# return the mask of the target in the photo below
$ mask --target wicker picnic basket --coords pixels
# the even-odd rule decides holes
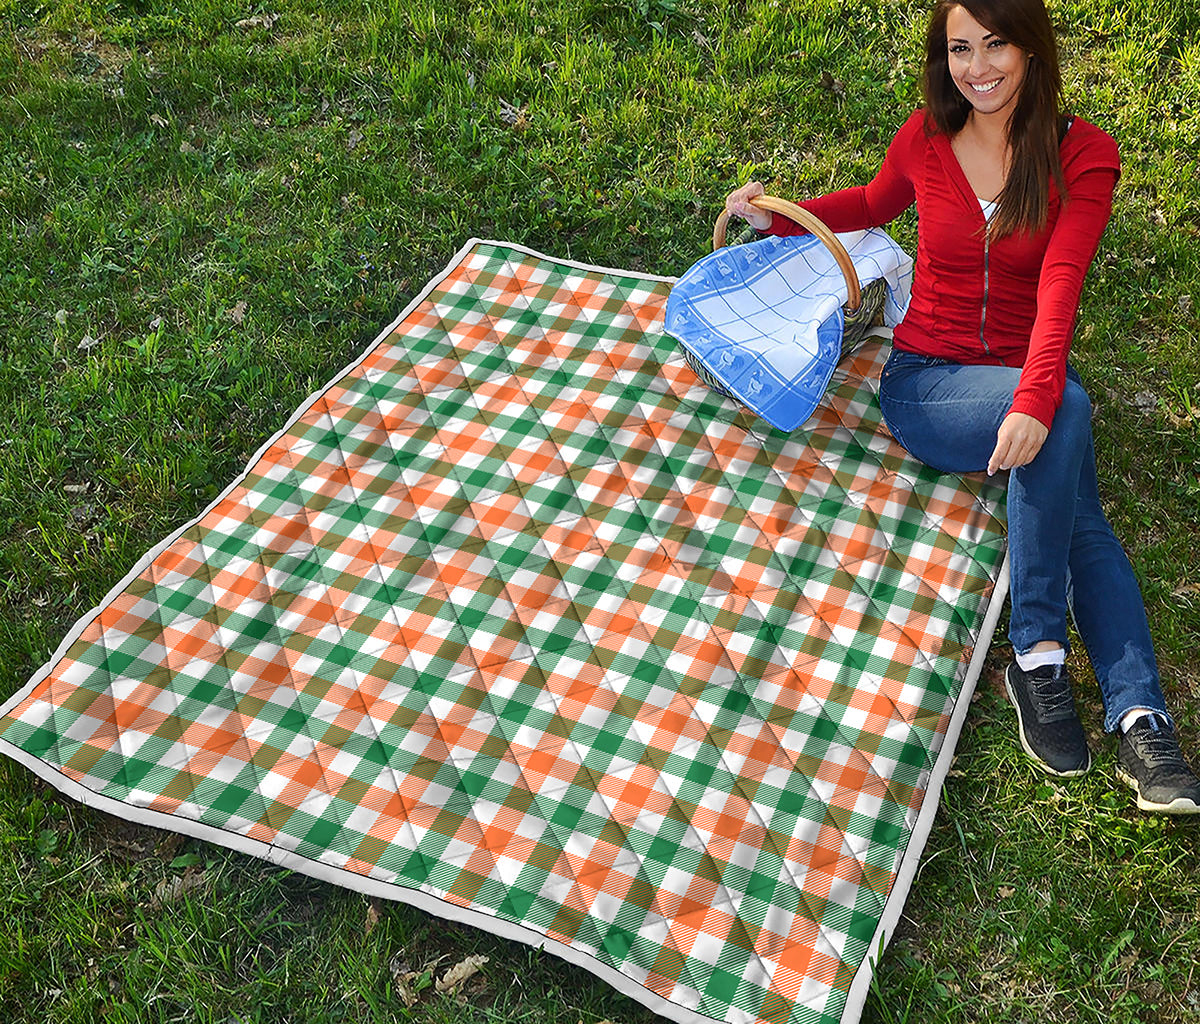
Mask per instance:
[[[886,282],[881,277],[860,288],[858,276],[850,256],[834,232],[817,217],[794,203],[775,196],[761,195],[750,200],[752,205],[767,211],[780,213],[798,223],[823,243],[833,256],[844,277],[849,297],[841,309],[844,317],[841,351],[843,357],[858,345],[872,326],[876,324],[887,293]],[[739,401],[739,396],[725,387],[717,377],[706,368],[697,354],[684,343],[684,357],[691,368],[712,390]],[[725,247],[729,214],[723,210],[715,222],[713,233],[713,251]],[[745,230],[733,241],[735,245],[762,237],[747,224]]]

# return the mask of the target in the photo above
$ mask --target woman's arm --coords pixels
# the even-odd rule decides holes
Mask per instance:
[[[1038,287],[1037,312],[1023,369],[1010,411],[1029,414],[1049,428],[1060,401],[1065,380],[1065,369],[1084,279],[1095,254],[1111,213],[1113,194],[1119,171],[1106,165],[1090,167],[1068,186],[1069,201],[1063,205],[1044,256]]]
[[[886,225],[911,206],[916,197],[911,180],[898,168],[890,150],[875,178],[867,185],[847,188],[797,204],[820,219],[834,232],[845,232]],[[800,225],[780,214],[775,214],[769,230],[771,234],[786,236],[806,233]]]
[[[915,193],[910,174],[914,133],[923,131],[924,111],[916,111],[904,124],[893,139],[879,171],[870,183],[834,192],[798,204],[819,218],[835,232],[851,231],[886,224],[913,204]],[[763,193],[762,185],[752,181],[729,195],[725,208],[733,215],[742,216],[758,230],[781,236],[804,234],[804,229],[783,215],[766,213],[749,205],[748,198]]]

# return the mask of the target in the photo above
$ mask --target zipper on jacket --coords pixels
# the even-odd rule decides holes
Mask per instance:
[[[986,312],[989,293],[989,227],[985,217],[984,232],[984,246],[983,285],[983,299],[981,307],[981,316],[979,334],[981,344],[985,352],[990,355],[990,349],[986,341],[985,334]]]

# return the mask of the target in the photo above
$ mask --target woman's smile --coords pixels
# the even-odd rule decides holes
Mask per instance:
[[[981,24],[963,6],[955,6],[947,17],[946,28],[949,72],[957,88],[968,99],[977,114],[990,115],[1003,111],[1007,115],[1020,92],[1029,58],[1019,47],[1014,46]]]

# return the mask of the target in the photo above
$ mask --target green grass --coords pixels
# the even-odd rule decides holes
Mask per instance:
[[[448,0],[290,1],[258,9],[224,0],[0,1],[0,695],[15,691],[144,550],[201,509],[312,390],[346,364],[470,235],[520,241],[557,256],[672,275],[702,255],[721,196],[751,174],[795,198],[866,179],[918,95],[916,62],[926,5],[905,0],[746,0]],[[0,760],[0,1019],[8,1021],[418,1021],[649,1022],[652,1015],[561,961],[397,905],[375,910],[361,897],[214,847],[127,824],[77,806],[10,762]],[[1098,771],[1066,786],[1045,782],[1016,753],[1013,714],[997,692],[998,650],[991,660],[898,934],[883,960],[867,1021],[1200,1021],[1200,830],[1139,815],[1112,780],[1112,740],[1100,737],[1096,694],[1081,661],[1087,723],[1103,753]],[[1169,697],[1189,749],[1200,752],[1200,477],[1200,184],[1200,8],[1192,1],[1059,0],[1054,6],[1074,109],[1117,135],[1125,164],[1113,222],[1084,297],[1075,357],[1092,393],[1103,494],[1144,588]],[[419,970],[475,953],[491,959],[458,999],[426,992],[410,1011],[390,980],[393,957]],[[235,22],[262,11],[280,15],[273,26],[239,29]],[[911,214],[894,231],[912,245]]]

